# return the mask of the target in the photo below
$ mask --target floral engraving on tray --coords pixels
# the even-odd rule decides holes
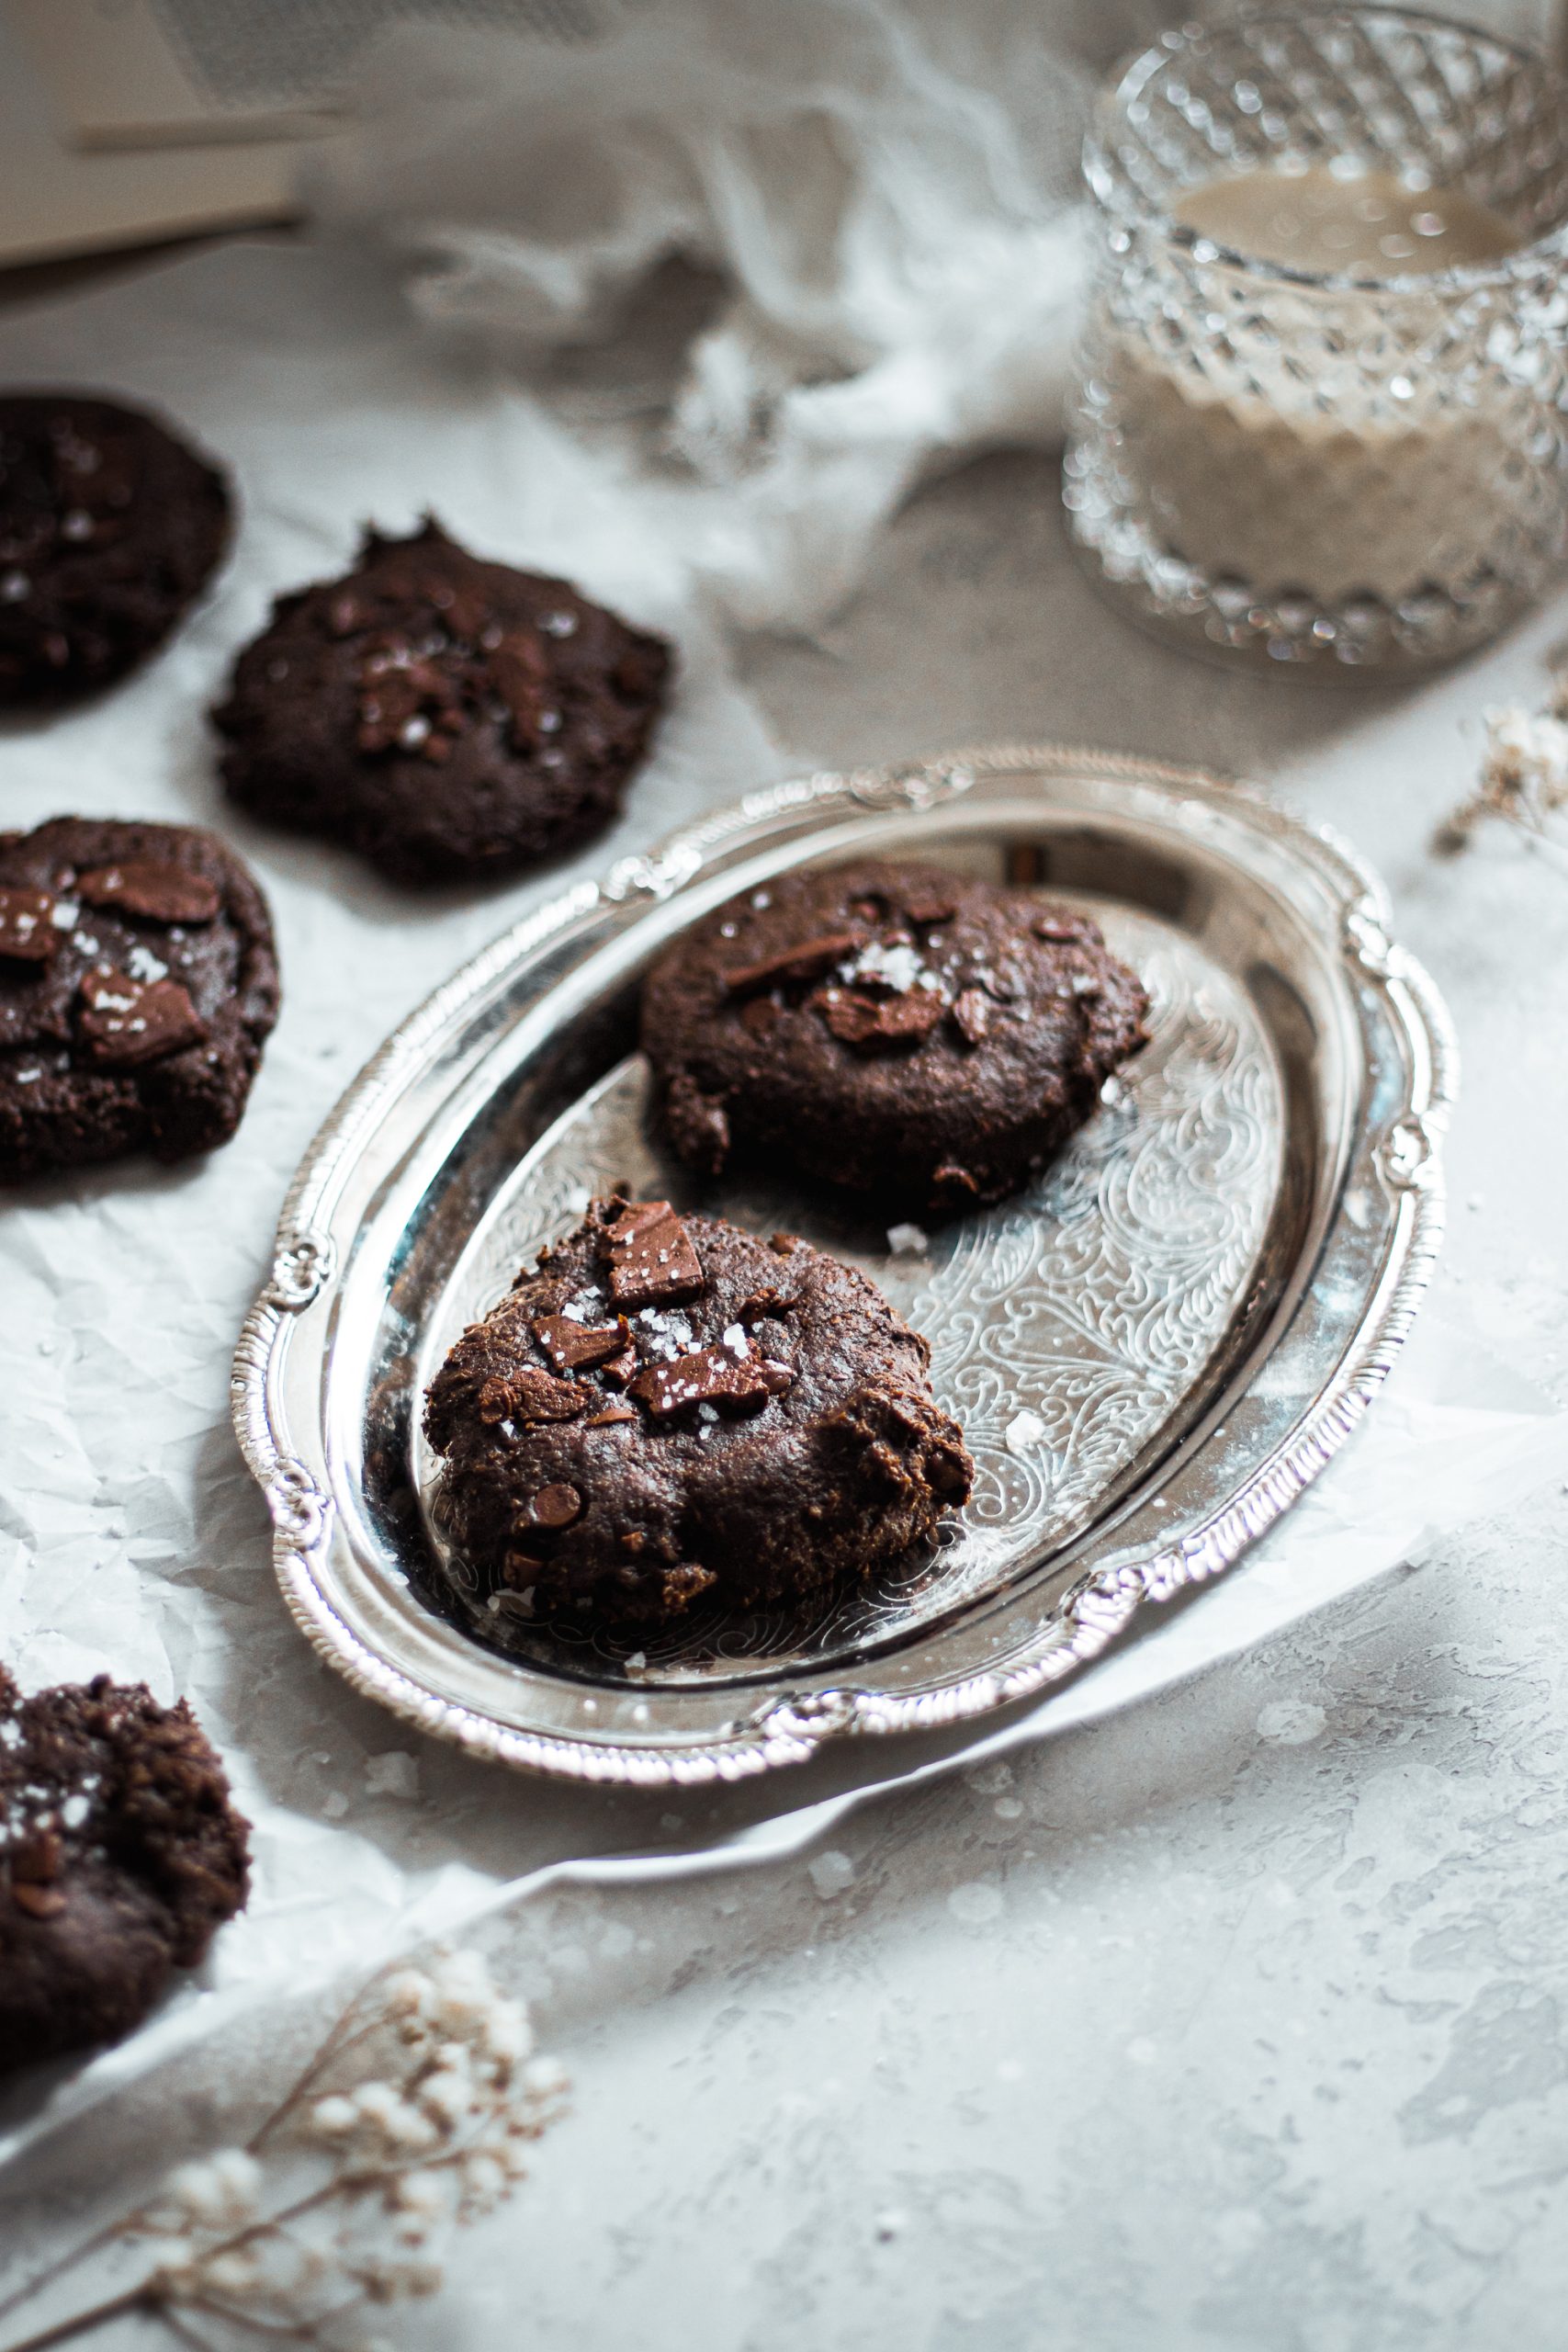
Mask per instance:
[[[1189,938],[1149,916],[1096,909],[1114,949],[1137,967],[1152,997],[1149,1046],[1108,1090],[1098,1114],[1028,1193],[997,1209],[897,1240],[800,1191],[740,1180],[703,1204],[763,1232],[784,1227],[862,1266],[931,1343],[935,1394],[960,1420],[977,1466],[974,1497],[932,1558],[803,1618],[776,1613],[693,1627],[651,1647],[631,1680],[700,1681],[750,1661],[807,1668],[914,1631],[1062,1547],[1090,1523],[1110,1489],[1179,1410],[1228,1332],[1255,1277],[1279,1183],[1285,1124],[1280,1080],[1262,1028],[1239,989]],[[519,1268],[579,1216],[591,1195],[626,1183],[636,1193],[689,1194],[644,1133],[645,1071],[635,1058],[610,1073],[535,1148],[476,1236],[445,1300],[440,1349],[502,1296]],[[618,1652],[585,1634],[519,1630],[518,1653],[560,1663],[563,1645],[601,1674],[616,1671]]]

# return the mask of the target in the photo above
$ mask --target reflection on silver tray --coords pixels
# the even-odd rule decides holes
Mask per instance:
[[[429,1731],[507,1762],[582,1778],[645,1783],[736,1777],[806,1757],[829,1735],[929,1726],[987,1712],[1035,1691],[1157,1616],[1157,1605],[1231,1564],[1343,1442],[1386,1369],[1425,1283],[1440,1219],[1438,1144],[1453,1079],[1446,1020],[1419,967],[1389,942],[1382,891],[1352,855],[1235,785],[1098,752],[1011,749],[775,787],[538,910],[458,974],[383,1047],[316,1139],[287,1203],[273,1279],[248,1319],[235,1364],[235,1425],[273,1509],[282,1590],[309,1638],[358,1687]],[[935,1393],[961,1419],[979,1469],[975,1498],[933,1559],[811,1615],[718,1622],[636,1655],[557,1628],[464,1628],[423,1508],[432,1469],[417,1429],[422,1391],[455,1335],[505,1291],[520,1264],[614,1182],[695,1201],[647,1140],[634,1036],[638,977],[679,929],[724,898],[793,865],[868,853],[917,855],[1086,903],[1152,989],[1153,1039],[1063,1159],[1021,1199],[891,1250],[888,1234],[796,1191],[737,1181],[705,1201],[748,1226],[791,1228],[864,1267],[932,1342]]]

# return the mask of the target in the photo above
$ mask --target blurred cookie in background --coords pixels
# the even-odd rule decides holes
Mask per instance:
[[[404,540],[367,533],[357,566],[345,576],[278,599],[269,627],[238,657],[228,698],[213,716],[225,744],[221,773],[231,798],[264,820],[346,843],[397,880],[414,884],[514,872],[590,837],[612,821],[663,708],[671,655],[663,639],[634,628],[563,582],[473,557],[432,520]]]
[[[60,705],[104,688],[128,673],[162,644],[200,593],[226,551],[231,534],[234,503],[228,477],[165,423],[143,410],[77,391],[0,394],[0,709]]]

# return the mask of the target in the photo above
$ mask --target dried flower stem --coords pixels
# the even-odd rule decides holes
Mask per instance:
[[[103,2226],[51,2263],[23,2285],[0,2299],[0,2319],[5,2318],[23,2304],[34,2299],[46,2286],[108,2245],[119,2234],[121,2224],[118,2222]],[[15,2352],[23,2352],[23,2347],[17,2347]]]
[[[1484,820],[1499,817],[1550,853],[1562,854],[1562,844],[1553,837],[1551,820],[1568,807],[1568,682],[1559,679],[1551,708],[1535,714],[1513,706],[1486,712],[1487,743],[1477,786],[1472,797],[1451,814],[1438,833],[1438,846],[1450,850],[1461,849]]]
[[[147,2241],[151,2267],[136,2286],[8,2347],[8,2352],[46,2352],[136,2311],[156,2318],[196,2352],[214,2351],[191,2317],[267,2342],[341,2347],[339,2327],[369,2306],[436,2292],[445,2276],[433,2246],[510,2198],[525,2173],[524,2149],[555,2120],[565,2078],[548,2061],[528,2061],[533,2041],[523,2005],[500,1994],[476,1954],[439,1954],[427,1969],[383,1970],[356,1997],[248,2144],[175,2166],[154,2199],[87,2240],[0,2305],[11,2311],[90,2254],[114,2242]],[[262,2157],[288,2124],[294,2193],[264,2199]],[[373,2071],[358,2080],[353,2060]]]
[[[108,2324],[112,2320],[153,2308],[145,2285],[141,2285],[39,2332],[6,2348],[7,2352],[46,2352],[46,2348],[63,2344]]]

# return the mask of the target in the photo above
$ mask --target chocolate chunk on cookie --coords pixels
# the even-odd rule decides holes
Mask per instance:
[[[453,1595],[479,1626],[502,1643],[520,1626],[548,1618],[629,1632],[677,1623],[696,1601],[731,1611],[807,1600],[894,1563],[931,1536],[941,1514],[967,1499],[974,1470],[958,1427],[935,1405],[926,1378],[930,1351],[863,1275],[789,1236],[765,1241],[715,1217],[677,1216],[669,1203],[595,1202],[582,1223],[523,1273],[503,1303],[459,1339],[428,1392],[425,1432],[444,1462],[433,1508],[456,1553]]]
[[[167,1161],[206,1151],[229,1139],[237,1126],[279,1004],[277,970],[267,905],[246,867],[212,835],[197,829],[62,817],[25,834],[0,834],[0,1182],[145,1150]]]
[[[136,408],[72,391],[0,395],[0,708],[59,703],[101,689],[130,671],[162,642],[198,594],[227,548],[231,530],[232,501],[227,477],[154,415]]]
[[[107,1678],[24,1697],[0,1668],[0,2073],[120,2037],[140,2022],[164,1992],[174,1971],[198,1963],[218,1927],[243,1906],[248,1887],[248,1826],[232,1805],[222,1767],[185,1702],[165,1709],[141,1686],[118,1686]]]
[[[812,1176],[873,1197],[885,1208],[941,1214],[994,1202],[1022,1187],[1091,1114],[1105,1079],[1144,1044],[1147,998],[1136,976],[1111,956],[1092,920],[1023,891],[959,878],[929,867],[871,863],[796,873],[726,905],[695,927],[655,966],[643,992],[640,1038],[655,1077],[655,1116],[666,1138],[686,1164],[711,1176],[735,1158],[787,1159]]]
[[[663,706],[671,655],[663,639],[631,628],[565,582],[472,557],[432,521],[407,540],[368,534],[354,571],[278,600],[268,628],[241,654],[215,724],[226,741],[221,772],[231,797],[264,820],[347,843],[397,879],[413,883],[517,870],[593,835],[612,820]]]

